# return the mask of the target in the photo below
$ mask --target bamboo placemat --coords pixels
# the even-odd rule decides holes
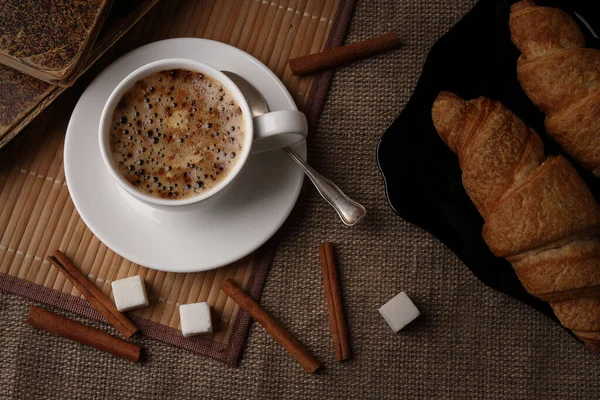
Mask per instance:
[[[45,260],[46,255],[57,249],[64,251],[97,285],[103,292],[111,295],[111,281],[138,274],[144,277],[151,299],[151,306],[131,313],[132,318],[146,335],[234,365],[239,361],[251,319],[218,289],[225,278],[231,278],[242,286],[255,298],[259,297],[268,272],[275,246],[272,242],[240,261],[216,270],[198,273],[179,274],[150,270],[118,256],[99,241],[85,225],[75,210],[65,183],[62,159],[63,144],[68,118],[83,87],[83,83],[71,89],[31,124],[16,142],[10,145],[0,158],[0,289],[97,319],[104,320],[65,278]],[[201,37],[229,43],[257,57],[280,77],[300,107],[307,113],[310,125],[314,126],[322,109],[332,73],[305,78],[293,77],[288,65],[288,59],[341,45],[354,7],[355,0],[214,0],[210,1],[162,1],[99,62],[101,66],[127,51],[153,41],[175,37]],[[180,333],[178,305],[207,300],[214,309],[217,331],[214,336],[186,339]]]

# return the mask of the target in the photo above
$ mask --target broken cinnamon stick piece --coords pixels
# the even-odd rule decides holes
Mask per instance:
[[[263,326],[268,333],[272,335],[277,342],[281,344],[296,361],[309,373],[315,372],[321,365],[304,347],[301,343],[286,330],[257,303],[236,284],[230,279],[226,279],[221,288],[227,295],[243,309],[251,315],[257,322]]]
[[[294,75],[306,75],[352,63],[352,62],[386,52],[398,47],[402,44],[394,33],[388,33],[388,34],[353,43],[348,45],[305,56],[300,57],[289,60],[291,70]]]
[[[332,336],[336,355],[336,361],[343,361],[349,359],[351,354],[348,332],[342,300],[340,283],[335,262],[333,245],[327,241],[319,247],[320,258],[325,294],[328,306]]]
[[[35,328],[44,330],[69,339],[121,357],[133,362],[139,362],[141,348],[131,343],[65,317],[35,306],[31,306],[27,319],[27,323]]]
[[[48,259],[55,267],[64,274],[67,278],[92,305],[98,311],[128,340],[138,329],[125,315],[118,310],[111,300],[100,291],[72,262],[68,258],[65,254],[57,249]]]

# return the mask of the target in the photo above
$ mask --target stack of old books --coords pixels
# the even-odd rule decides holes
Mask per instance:
[[[158,0],[57,0],[50,1],[30,0],[3,0],[0,4],[0,148],[4,147],[21,130],[80,76],[149,10],[156,4]]]

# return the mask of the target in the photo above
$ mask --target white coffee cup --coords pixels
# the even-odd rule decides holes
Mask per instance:
[[[134,71],[121,81],[108,98],[101,115],[99,127],[99,143],[102,157],[110,173],[119,185],[128,193],[134,197],[150,205],[155,205],[160,207],[183,206],[200,202],[213,196],[230,184],[243,168],[251,152],[262,152],[292,145],[306,139],[308,128],[306,118],[302,112],[294,110],[274,111],[253,118],[247,101],[235,83],[220,71],[204,63],[187,59],[164,59],[147,64]],[[245,144],[241,152],[237,154],[238,160],[225,178],[209,190],[193,197],[182,199],[164,199],[152,196],[141,191],[126,180],[115,165],[110,147],[110,139],[112,116],[118,103],[126,92],[138,81],[154,73],[172,69],[181,69],[202,73],[213,78],[222,84],[230,92],[242,111],[245,124]]]

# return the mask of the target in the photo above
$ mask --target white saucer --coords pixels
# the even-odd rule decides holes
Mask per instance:
[[[125,55],[106,68],[89,86],[78,101],[68,125],[64,153],[64,165],[67,184],[76,209],[91,231],[108,247],[125,258],[146,267],[172,272],[196,272],[226,265],[247,255],[262,245],[280,228],[296,203],[303,182],[303,172],[280,150],[252,155],[234,182],[223,192],[190,210],[180,211],[166,211],[155,209],[136,200],[119,188],[102,163],[98,142],[98,125],[103,106],[112,91],[124,77],[142,65],[164,58],[188,58],[204,62],[222,70],[230,70],[242,76],[261,91],[271,111],[297,109],[293,99],[279,79],[261,62],[237,48],[215,41],[191,38],[179,38],[150,43]],[[293,148],[302,155],[306,156],[306,143],[302,142]]]

